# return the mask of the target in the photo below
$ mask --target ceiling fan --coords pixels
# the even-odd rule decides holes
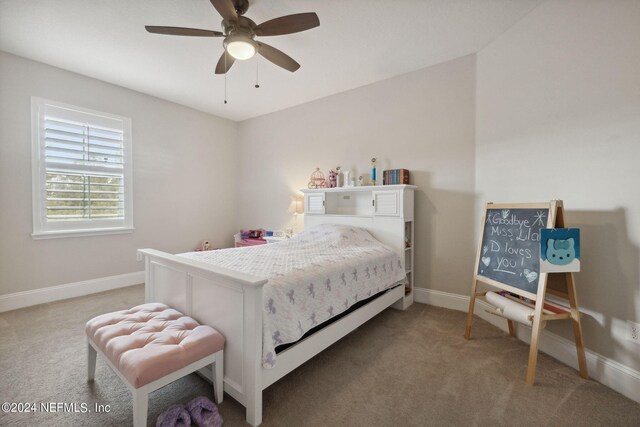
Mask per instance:
[[[300,68],[300,64],[283,52],[265,43],[256,41],[254,37],[285,35],[312,29],[320,25],[319,18],[315,12],[303,13],[284,16],[270,20],[258,25],[250,19],[244,16],[249,7],[249,0],[210,0],[211,4],[223,18],[222,25],[224,32],[200,29],[178,27],[156,26],[145,26],[146,30],[151,33],[170,35],[205,37],[224,37],[223,45],[225,49],[216,66],[215,74],[224,74],[228,71],[236,60],[246,60],[258,53],[276,65],[293,72]]]

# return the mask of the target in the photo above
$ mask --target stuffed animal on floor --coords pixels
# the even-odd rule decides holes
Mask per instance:
[[[204,240],[206,241],[202,241],[199,246],[194,250],[196,251],[207,251],[212,249],[210,243],[211,242]]]

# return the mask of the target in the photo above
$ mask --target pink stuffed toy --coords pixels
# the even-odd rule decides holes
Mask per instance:
[[[209,241],[202,241],[199,247],[194,250],[197,251],[207,251],[212,249],[210,244]]]
[[[336,188],[337,186],[337,174],[335,171],[331,170],[329,172],[329,188]]]

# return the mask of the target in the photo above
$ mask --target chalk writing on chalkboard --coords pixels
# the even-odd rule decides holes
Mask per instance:
[[[538,284],[540,252],[540,229],[545,228],[549,213],[549,209],[531,208],[513,208],[509,209],[487,209],[482,238],[482,249],[477,274],[531,293],[536,293]]]

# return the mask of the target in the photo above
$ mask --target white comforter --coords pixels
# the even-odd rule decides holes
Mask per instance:
[[[297,341],[307,331],[346,310],[355,303],[392,286],[406,277],[398,254],[372,237],[366,230],[355,227],[336,225],[323,225],[309,229],[288,240],[276,243],[249,247],[179,254],[184,257],[206,262],[230,269],[268,278],[268,282],[263,289],[264,312],[263,321],[263,366],[267,368],[275,366],[276,360],[275,346]]]

